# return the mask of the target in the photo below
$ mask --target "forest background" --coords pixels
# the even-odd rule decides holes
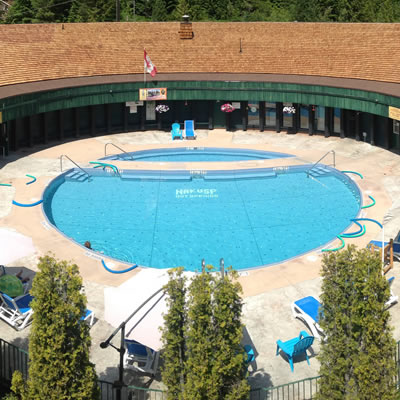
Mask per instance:
[[[0,23],[34,23],[79,22],[143,21],[180,21],[183,15],[189,15],[192,21],[241,21],[310,22],[400,22],[400,0],[12,0],[0,0],[3,9],[0,9]],[[9,8],[6,4],[12,4]]]

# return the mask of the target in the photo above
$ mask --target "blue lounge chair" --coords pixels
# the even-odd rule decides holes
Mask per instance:
[[[151,374],[154,375],[157,371],[159,359],[159,353],[148,347],[143,345],[135,340],[131,340],[125,339],[125,343],[126,351],[124,354],[124,368]]]
[[[184,121],[185,135],[186,139],[196,139],[196,136],[194,130],[194,121],[192,120],[186,120]]]
[[[293,362],[293,358],[304,353],[305,354],[308,365],[310,365],[309,358],[307,354],[307,350],[313,345],[314,337],[309,335],[306,331],[301,331],[299,336],[284,342],[280,340],[277,341],[277,346],[276,355],[279,355],[281,349],[286,355],[289,361],[292,373],[294,371]]]
[[[183,139],[182,134],[182,130],[180,128],[180,124],[178,123],[174,123],[173,122],[171,131],[172,139],[172,140],[179,139]]]
[[[293,316],[302,320],[307,324],[314,337],[321,341],[321,333],[323,336],[323,329],[318,325],[319,319],[319,309],[321,308],[321,304],[318,300],[311,296],[309,296],[301,299],[293,303],[292,303],[291,307]]]
[[[32,318],[33,311],[30,306],[30,302],[31,302],[33,298],[30,294],[26,294],[22,296],[13,299],[6,294],[0,292],[0,318],[18,330],[22,330],[32,321],[31,316]]]
[[[398,296],[394,295],[394,294],[392,290],[391,286],[395,278],[396,277],[392,277],[388,279],[388,282],[390,290],[390,296],[389,300],[385,303],[386,307],[390,307],[396,303],[398,302]]]
[[[90,328],[93,325],[94,321],[95,314],[92,310],[86,309],[85,314],[81,319],[84,321],[88,322]]]

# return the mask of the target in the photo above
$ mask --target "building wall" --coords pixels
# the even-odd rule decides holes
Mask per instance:
[[[283,131],[292,134],[299,132],[315,135],[346,137],[367,142],[381,147],[398,149],[400,145],[398,138],[393,132],[393,119],[368,113],[351,110],[300,103],[280,102],[249,101],[245,100],[237,102],[240,107],[231,113],[223,113],[220,106],[230,99],[223,100],[170,100],[158,103],[169,105],[168,113],[156,114],[156,120],[147,120],[145,106],[137,106],[137,113],[131,113],[124,102],[77,107],[45,112],[10,120],[2,124],[2,135],[0,135],[0,146],[5,148],[6,154],[24,147],[31,147],[37,144],[48,143],[58,144],[59,140],[132,131],[157,130],[170,131],[172,122],[180,122],[182,127],[185,119],[194,119],[196,129],[205,129],[224,128],[229,131],[242,130],[252,130],[263,132],[270,130]],[[297,112],[293,114],[283,112],[285,105],[293,106]],[[274,126],[269,122],[274,121]]]

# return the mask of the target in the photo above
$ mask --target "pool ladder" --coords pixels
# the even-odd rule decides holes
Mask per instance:
[[[335,152],[334,150],[330,150],[325,154],[316,162],[306,171],[307,177],[310,177],[310,172],[327,156],[332,153],[333,159],[333,167],[335,168],[336,163],[335,160]]]
[[[81,167],[74,161],[68,156],[64,154],[63,153],[60,157],[60,165],[61,173],[63,170],[63,163],[62,165],[63,157],[67,158],[70,162],[71,162],[79,169],[83,172],[84,175],[87,175],[88,178],[90,178],[90,174]]]
[[[124,153],[128,155],[128,157],[132,160],[134,160],[133,156],[127,152],[117,145],[111,142],[109,142],[105,144],[104,151],[104,155],[107,156],[107,146],[110,145],[114,146],[115,147]]]
[[[222,257],[220,260],[220,272],[222,277],[224,277],[226,273],[225,274],[224,264],[224,260]],[[203,273],[207,270],[206,269],[205,259],[202,259],[201,264],[202,271]]]

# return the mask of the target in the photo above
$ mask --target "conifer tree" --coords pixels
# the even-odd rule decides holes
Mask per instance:
[[[99,390],[94,366],[89,360],[89,353],[91,341],[89,327],[81,318],[85,315],[86,305],[86,297],[82,292],[82,281],[79,275],[78,267],[65,261],[58,261],[50,256],[40,257],[39,270],[33,281],[31,293],[34,298],[31,303],[33,311],[33,324],[29,339],[29,377],[26,383],[22,382],[20,375],[16,374],[13,380],[13,390],[23,400],[94,400],[99,398]]]
[[[243,326],[240,319],[242,311],[242,300],[240,296],[242,292],[241,285],[236,281],[238,274],[231,270],[222,277],[216,278],[213,295],[214,348],[214,359],[212,371],[213,385],[219,389],[216,398],[223,399],[247,400],[249,396],[249,386],[246,379],[246,369],[243,364],[243,349],[241,345]]]
[[[115,1],[105,0],[73,0],[71,8],[69,13],[68,20],[70,22],[98,22],[115,21],[116,14],[115,9]]]
[[[317,399],[322,400],[365,400],[373,398],[388,400],[395,399],[395,362],[394,358],[395,344],[389,324],[390,315],[385,305],[389,297],[388,283],[382,272],[380,256],[366,249],[358,250],[352,245],[345,250],[325,256],[323,260],[322,273],[323,279],[321,296],[323,311],[321,325],[326,335],[326,340],[322,342],[320,355],[318,357],[321,363],[320,370],[321,377]]]
[[[167,19],[167,15],[166,4],[165,0],[155,0],[153,4],[152,13],[152,21],[166,21]]]
[[[32,22],[33,14],[32,9],[32,5],[30,0],[15,0],[7,12],[5,19],[5,23],[11,24],[24,23],[28,23]]]
[[[241,287],[236,280],[237,275],[231,271],[224,277],[204,272],[194,277],[185,296],[185,283],[181,269],[171,273],[170,281],[166,288],[168,311],[164,318],[165,324],[163,328],[164,358],[164,367],[162,371],[162,377],[168,389],[168,400],[206,400],[210,399],[233,400],[244,400],[249,398],[249,387],[246,379],[247,369],[245,364],[244,351],[240,344],[242,337],[242,327],[241,319],[242,301],[240,297]]]
[[[163,339],[164,349],[163,356],[162,377],[163,383],[168,387],[167,400],[183,400],[184,384],[186,380],[185,367],[186,358],[185,347],[185,337],[184,335],[187,318],[185,299],[186,295],[185,278],[183,275],[183,268],[178,268],[169,271],[170,279],[165,289],[168,312],[164,317]]]
[[[214,330],[212,317],[213,313],[212,305],[213,279],[212,275],[204,272],[193,278],[189,288],[189,294],[187,303],[188,309],[188,322],[186,326],[186,342],[187,350],[186,373],[185,399],[200,400],[219,398],[216,394],[216,388],[212,384],[212,376],[214,341]]]

